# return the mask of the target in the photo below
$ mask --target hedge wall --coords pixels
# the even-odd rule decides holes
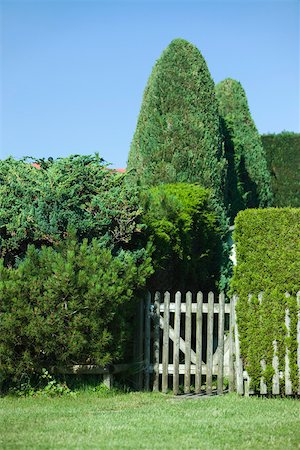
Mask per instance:
[[[272,385],[272,376],[273,340],[277,339],[280,370],[284,370],[284,358],[286,345],[290,351],[291,378],[294,393],[297,389],[297,312],[297,305],[296,294],[300,289],[300,209],[287,208],[281,209],[269,208],[264,210],[256,209],[242,211],[237,216],[235,223],[234,239],[236,243],[237,261],[230,290],[238,295],[237,316],[241,345],[241,352],[254,388],[258,388],[261,375],[265,376],[269,389]],[[291,322],[290,338],[286,339],[285,314],[285,308],[289,306]],[[259,361],[264,358],[267,365],[266,371],[262,373]],[[260,292],[264,292],[262,302],[257,299]],[[285,292],[292,294],[290,298],[286,298]],[[252,294],[251,300],[248,299],[248,294]]]
[[[274,205],[281,207],[291,206],[292,207],[300,207],[300,134],[288,132],[283,132],[279,134],[270,134],[261,136],[262,141],[267,157],[268,166],[272,176],[272,187],[274,195]]]

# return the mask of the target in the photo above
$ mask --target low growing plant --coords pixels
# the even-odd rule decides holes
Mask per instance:
[[[101,241],[95,239],[89,244],[86,238],[81,244],[74,238],[63,242],[58,248],[44,247],[40,250],[29,246],[25,257],[16,268],[7,268],[1,261],[0,268],[0,296],[1,300],[0,313],[0,371],[4,382],[11,379],[16,382],[21,379],[22,374],[26,374],[30,377],[40,373],[44,367],[51,373],[57,367],[75,364],[97,364],[104,365],[122,360],[126,354],[126,349],[131,349],[128,343],[133,328],[131,322],[135,304],[134,300],[136,291],[144,287],[147,279],[152,272],[151,259],[144,249],[135,252],[122,250],[114,255],[111,250],[103,247]]]

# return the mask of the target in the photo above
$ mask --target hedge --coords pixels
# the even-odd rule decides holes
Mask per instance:
[[[267,134],[261,136],[262,141],[266,154],[268,165],[272,178],[272,188],[274,195],[274,205],[280,207],[300,207],[300,134],[289,132],[283,132],[279,134]]]
[[[237,263],[231,285],[231,292],[238,294],[237,315],[241,345],[241,352],[254,388],[259,388],[260,377],[264,374],[270,389],[273,372],[272,366],[273,350],[273,340],[277,339],[280,370],[284,370],[284,358],[286,345],[290,351],[291,378],[294,392],[297,391],[298,376],[297,365],[297,305],[296,294],[300,289],[300,209],[287,208],[281,209],[269,208],[264,210],[260,209],[246,210],[238,214],[235,221],[234,239],[236,244]],[[285,315],[286,306],[290,309],[291,325],[291,337],[286,339]],[[267,365],[266,371],[262,372],[260,361],[264,358]],[[263,298],[260,305],[257,295],[263,291]],[[286,298],[285,292],[291,293],[291,298]],[[251,300],[247,299],[249,294],[252,294]]]
[[[179,183],[175,184],[164,184],[150,189],[142,194],[145,213],[142,220],[146,225],[146,240],[151,242],[154,246],[153,261],[155,272],[149,281],[149,288],[156,289],[174,291],[180,290],[184,291],[191,290],[215,290],[220,280],[220,275],[222,256],[221,234],[217,215],[210,203],[211,192],[196,184]]]

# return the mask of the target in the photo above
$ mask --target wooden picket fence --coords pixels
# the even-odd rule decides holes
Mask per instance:
[[[172,389],[175,396],[181,392],[198,394],[205,393],[209,395],[214,392],[220,394],[224,393],[224,381],[228,379],[228,391],[247,395],[251,394],[249,377],[243,366],[240,350],[238,329],[236,321],[235,306],[238,298],[226,299],[224,293],[216,294],[211,292],[206,296],[201,292],[194,294],[188,291],[185,295],[180,292],[172,295],[168,292],[163,293],[157,292],[151,295],[148,291],[146,298],[140,302],[137,320],[136,353],[136,361],[142,362],[143,370],[138,373],[137,387],[140,389],[166,392]],[[274,340],[274,356],[273,363],[274,373],[272,389],[273,394],[279,394],[279,379],[284,376],[278,370],[278,359],[276,355],[276,343]],[[284,374],[286,395],[292,395],[292,389],[289,374],[289,356],[287,351],[285,362],[286,369]],[[298,318],[298,345],[299,395],[300,393],[300,312]],[[260,393],[267,394],[267,387],[262,377]],[[289,334],[289,312],[286,311],[286,326]],[[264,368],[265,361],[261,361],[261,367]]]

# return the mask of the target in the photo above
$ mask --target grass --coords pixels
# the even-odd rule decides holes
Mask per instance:
[[[52,398],[21,398],[7,397],[0,399],[0,449],[7,449],[88,449],[92,448],[103,449],[214,449],[300,449],[300,401],[288,399],[245,398],[234,395],[184,400],[179,400],[167,395],[147,393],[109,394],[79,393],[75,398],[70,397]]]

